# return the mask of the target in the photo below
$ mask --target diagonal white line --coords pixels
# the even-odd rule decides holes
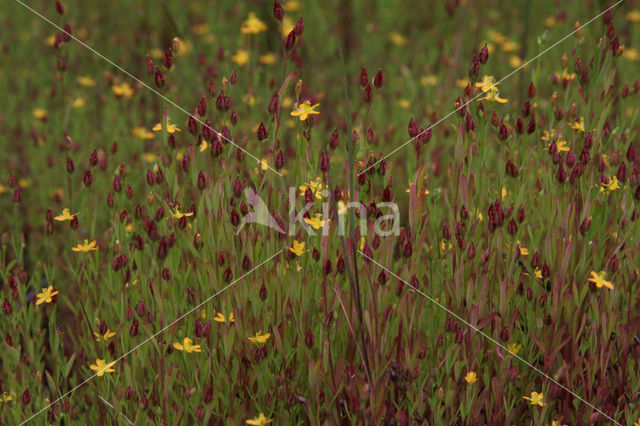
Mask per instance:
[[[14,0],[18,3],[60,31],[68,36],[93,53],[119,70],[123,73],[137,82],[173,106],[187,115],[193,118],[202,125],[210,128],[217,133],[219,137],[225,140],[242,151],[253,159],[257,160],[259,164],[264,164],[267,168],[280,176],[284,176],[282,174],[267,164],[262,163],[262,160],[238,145],[233,141],[226,137],[216,130],[210,125],[206,125],[203,121],[193,115],[170,99],[165,96],[153,88],[106,57],[88,45],[71,34],[66,32],[65,30],[20,0]]]
[[[396,278],[401,281],[407,286],[424,297],[437,306],[444,310],[449,314],[489,340],[497,346],[501,348],[532,369],[582,402],[601,414],[609,420],[618,425],[622,426],[621,424],[587,401],[557,381],[541,370],[510,350],[492,337],[473,325],[451,310],[412,285],[408,282],[393,272],[359,250],[358,251],[361,255],[389,273]]]
[[[165,331],[169,328],[189,315],[234,285],[245,277],[273,259],[283,251],[282,249],[277,252],[235,280],[182,315],[157,332],[146,339],[115,360],[116,363],[120,361],[139,348]],[[86,379],[85,380],[28,418],[20,423],[21,426],[26,423],[56,403],[96,377],[97,373]]]
[[[359,173],[358,176],[363,174],[416,139],[426,132],[442,122],[452,115],[495,87],[525,67],[529,64],[542,56],[594,21],[624,1],[625,0],[619,0],[619,1],[565,36],[552,45],[535,56],[496,82],[486,90],[480,93],[446,115],[428,127],[417,135],[413,137],[384,156],[379,160]]]

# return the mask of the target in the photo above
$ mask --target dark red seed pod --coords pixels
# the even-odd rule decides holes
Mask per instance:
[[[304,22],[302,17],[299,17],[299,19],[296,24],[293,30],[296,35],[297,36],[301,36],[303,32],[304,26]]]
[[[86,170],[83,177],[83,183],[85,187],[89,187],[92,185],[93,181],[93,176],[90,170]]]
[[[150,56],[147,53],[145,61],[146,70],[149,75],[153,75],[154,73],[154,63]]]
[[[257,130],[257,137],[259,141],[263,141],[267,139],[267,131],[263,123],[261,122]]]
[[[565,160],[566,165],[570,168],[574,166],[576,162],[576,159],[572,149],[570,149],[567,154]]]
[[[285,39],[284,44],[286,51],[288,51],[292,50],[295,45],[296,41],[296,37],[295,30],[292,30]]]
[[[163,64],[165,68],[169,69],[172,67],[173,63],[173,54],[171,50],[172,49],[167,49],[167,50],[163,56]]]
[[[528,97],[531,98],[535,97],[535,96],[537,92],[536,88],[533,82],[534,81],[531,81],[529,86],[528,87]]]
[[[252,262],[250,258],[246,255],[245,255],[242,261],[242,267],[244,271],[248,271],[251,270],[252,266]]]
[[[314,345],[315,340],[314,335],[311,330],[307,331],[305,338],[305,344],[308,348],[312,348]]]
[[[567,174],[562,164],[561,163],[556,173],[556,178],[558,182],[562,183],[566,182],[567,178]]]
[[[627,160],[631,163],[635,162],[635,161],[637,157],[637,153],[633,143],[630,143],[630,144],[626,152],[626,156]]]
[[[368,83],[368,75],[365,67],[363,65],[359,78],[359,82],[360,86],[364,88]]]
[[[63,15],[65,11],[62,3],[60,0],[56,0],[56,9],[58,14]]]
[[[230,75],[229,80],[229,84],[231,85],[235,85],[237,82],[237,72],[235,69]]]
[[[363,94],[363,98],[364,102],[369,103],[372,101],[372,89],[370,85],[368,83],[367,85],[364,89]]]
[[[154,77],[155,83],[158,88],[160,88],[164,87],[165,83],[165,78],[163,73],[157,66],[155,70]]]
[[[530,134],[534,132],[536,127],[536,122],[535,115],[532,115],[529,121],[527,128],[527,133]]]
[[[75,168],[73,160],[69,157],[67,157],[66,162],[66,168],[67,172],[71,174],[72,173],[74,172]]]
[[[265,283],[263,282],[260,288],[259,293],[259,298],[263,301],[267,299],[268,293]]]
[[[330,160],[328,156],[324,150],[323,150],[319,158],[319,167],[321,171],[325,173],[329,171],[330,165]]]
[[[375,76],[374,77],[373,83],[375,88],[378,89],[379,89],[382,87],[384,80],[382,69],[379,69]]]
[[[342,273],[344,273],[346,268],[345,261],[342,255],[341,254],[337,261],[336,268],[337,272]]]
[[[139,331],[139,324],[137,320],[134,320],[129,329],[129,335],[132,337],[134,337],[138,335]],[[141,315],[139,314],[139,316],[143,316]]]
[[[627,168],[625,163],[623,160],[620,165],[617,171],[616,178],[621,182],[625,182],[627,178]]]
[[[96,150],[94,149],[92,153],[90,154],[89,161],[90,166],[95,166],[98,162],[98,154]]]
[[[231,282],[233,279],[233,273],[230,267],[226,267],[228,268],[223,272],[223,280],[227,283]]]
[[[28,388],[26,388],[22,394],[21,399],[21,401],[23,405],[27,405],[29,404],[31,400],[31,396],[30,392]]]
[[[480,66],[480,61],[479,63],[477,56],[476,58],[475,54],[470,65],[469,70],[469,77],[471,80],[475,80],[477,78]]]
[[[329,146],[331,149],[335,149],[338,146],[339,142],[339,135],[337,129],[334,129],[334,130],[331,135],[329,141]]]
[[[521,117],[518,117],[516,121],[516,132],[519,134],[523,134],[524,132],[524,123]]]
[[[285,13],[284,9],[281,4],[278,0],[274,1],[273,13],[274,17],[280,22],[283,18]]]
[[[21,188],[17,187],[19,188],[15,188],[12,198],[12,201],[17,204],[19,204],[20,203],[22,198],[21,193]]]
[[[418,127],[414,120],[413,121],[413,117],[411,117],[408,126],[408,133],[411,138],[415,138],[419,133]]]
[[[197,112],[200,117],[202,117],[206,116],[207,108],[206,100],[204,96],[202,96],[197,108]]]
[[[489,56],[488,47],[486,43],[485,44],[478,54],[478,59],[481,64],[485,64],[488,60]]]
[[[506,140],[509,136],[509,132],[507,126],[503,123],[505,122],[501,122],[499,130],[499,139],[502,140]]]

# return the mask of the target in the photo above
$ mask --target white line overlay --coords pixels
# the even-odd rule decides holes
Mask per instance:
[[[461,105],[428,127],[417,135],[413,137],[384,156],[379,160],[359,173],[358,176],[362,175],[375,166],[404,147],[418,138],[423,134],[436,126],[460,110],[510,77],[527,66],[529,64],[542,56],[563,42],[567,39],[599,18],[603,15],[623,2],[625,0],[619,0],[619,1],[602,12],[584,24],[575,29],[570,33],[517,68],[492,85],[487,90],[483,91],[465,103]]]
[[[63,33],[67,35],[78,43],[128,76],[182,112],[193,118],[202,125],[208,127],[217,133],[218,137],[228,142],[242,151],[249,156],[257,161],[259,165],[263,165],[280,176],[284,176],[281,173],[267,164],[263,163],[263,161],[228,138],[227,138],[211,126],[206,124],[201,120],[150,86],[109,59],[85,43],[66,31],[62,28],[20,0],[14,0],[18,3]]]
[[[437,306],[444,310],[449,314],[465,324],[472,329],[501,348],[526,365],[531,368],[544,377],[599,413],[615,424],[622,426],[621,424],[587,401],[545,373],[544,372],[510,350],[492,337],[476,327],[448,308],[426,294],[393,272],[359,250],[358,251],[361,255],[389,273],[414,291],[421,295]]]
[[[139,348],[165,331],[169,328],[189,315],[231,287],[262,266],[267,263],[284,251],[282,249],[277,252],[235,280],[182,315],[157,332],[146,339],[116,359],[116,363],[120,361]],[[22,425],[26,423],[64,398],[97,376],[97,372],[55,400],[19,424]]]

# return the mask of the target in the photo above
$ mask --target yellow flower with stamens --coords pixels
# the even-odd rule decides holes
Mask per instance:
[[[53,286],[50,286],[46,288],[42,288],[42,292],[37,294],[36,296],[37,298],[36,305],[39,305],[43,303],[52,303],[52,298],[60,292],[56,291]]]
[[[70,221],[74,219],[77,215],[77,213],[75,214],[70,214],[70,210],[68,208],[64,208],[61,214],[57,216],[54,217],[54,220],[59,221]]]
[[[116,361],[113,361],[107,364],[103,359],[96,359],[96,363],[91,365],[90,366],[91,370],[97,371],[96,376],[100,377],[104,375],[104,373],[111,373],[116,371],[115,369],[111,368],[114,364],[115,366]]]
[[[316,199],[322,199],[322,194],[321,194],[323,187],[322,181],[320,177],[319,177],[314,180],[312,180],[308,183],[304,183],[304,184],[299,186],[300,196],[304,196],[308,188],[312,193]]]
[[[0,395],[0,402],[5,403],[12,401],[13,399],[12,395],[8,394],[7,392],[3,392],[2,395],[1,397]]]
[[[512,344],[507,344],[507,348],[509,352],[513,355],[515,355],[519,352],[522,347],[522,344],[510,343]]]
[[[543,278],[541,269],[537,267],[536,267],[534,271],[535,277],[539,279],[541,279]]]
[[[584,132],[585,130],[585,128],[584,117],[580,117],[579,121],[571,122],[567,122],[568,125],[573,129],[577,131]]]
[[[625,19],[632,23],[640,23],[640,11],[637,10],[633,10],[625,14]],[[639,420],[639,425],[640,423],[640,418]]]
[[[167,125],[167,131],[170,135],[171,134],[175,133],[176,131],[181,132],[181,129],[176,126],[178,125],[172,124],[171,125],[171,120],[169,116],[166,117]],[[162,130],[162,123],[160,122],[155,125],[152,130],[156,132]]]
[[[193,216],[193,212],[191,212],[181,213],[177,208],[175,211],[171,213],[171,216],[176,219],[179,220],[183,217],[189,217]]]
[[[606,275],[606,271],[602,271],[599,273],[594,272],[596,271],[591,271],[590,276],[587,281],[595,284],[597,288],[600,288],[605,287],[611,290],[613,290],[614,286],[613,286],[612,282],[605,280]]]
[[[538,405],[542,407],[543,407],[547,404],[543,401],[544,396],[542,392],[540,393],[534,391],[530,393],[530,397],[525,396],[521,397],[529,401],[531,405]]]
[[[314,110],[321,104],[317,103],[311,107],[310,101],[307,100],[300,105],[296,105],[295,110],[290,113],[291,116],[298,117],[302,121],[306,120],[309,115],[313,115],[320,114],[320,112]]]
[[[267,30],[267,26],[265,23],[258,19],[256,15],[252,12],[250,12],[248,18],[242,23],[241,30],[241,34],[257,34],[266,30]]]
[[[602,183],[601,185],[600,192],[604,192],[605,189],[607,189],[611,192],[621,188],[621,187],[617,178],[615,175],[611,175],[613,176],[609,176],[609,183]]]
[[[131,131],[132,135],[136,136],[136,137],[144,140],[153,139],[155,135],[144,127],[140,126],[136,127],[134,127]]]
[[[259,344],[263,344],[269,339],[270,335],[270,333],[262,334],[262,331],[258,331],[255,336],[251,337],[247,337],[249,338],[247,339],[253,343]]]
[[[100,333],[96,332],[93,333],[96,341],[100,341],[103,340],[106,342],[116,334],[116,333],[108,329],[107,330],[104,334],[101,335]]]
[[[561,74],[561,79],[564,80],[570,81],[576,78],[576,74],[574,73],[569,73],[568,69],[566,68],[564,68]]]
[[[274,64],[277,60],[277,56],[275,54],[271,53],[267,53],[262,55],[259,57],[259,62],[265,65],[270,65]]]
[[[248,51],[244,49],[238,49],[235,54],[231,56],[231,60],[240,66],[243,66],[248,63],[250,57]]]
[[[75,98],[71,105],[74,108],[79,108],[85,106],[87,102],[86,98],[82,97]]]
[[[87,87],[95,87],[97,82],[93,79],[87,76],[80,76],[77,78],[77,82],[82,86]]]
[[[500,84],[495,82],[493,76],[488,76],[484,75],[483,78],[482,82],[476,82],[475,85],[476,87],[480,88],[482,92],[493,92],[497,93],[499,90],[497,86]]]
[[[32,113],[34,118],[41,120],[46,120],[48,116],[48,111],[42,108],[35,108]]]
[[[246,424],[256,426],[262,426],[272,422],[274,420],[273,418],[269,419],[265,417],[263,413],[260,413],[259,416],[253,419],[246,420]]]
[[[85,238],[84,243],[81,243],[74,247],[72,247],[72,250],[76,252],[86,252],[84,253],[91,251],[98,250],[97,244],[98,243],[94,240],[90,242],[86,239]]]
[[[313,219],[308,218],[304,218],[305,223],[306,223],[316,230],[320,229],[323,226],[324,222],[320,213],[316,213],[316,214]]]
[[[292,245],[289,249],[289,251],[295,254],[299,257],[303,254],[305,245],[305,242],[299,242],[295,239]]]
[[[468,371],[464,378],[466,382],[470,385],[471,385],[478,381],[478,379],[477,374],[473,371]]]
[[[481,100],[485,100],[489,102],[493,102],[504,103],[508,102],[508,100],[500,97],[498,92],[495,92],[491,91],[486,93],[486,96],[478,99]]]
[[[181,344],[177,342],[173,343],[173,347],[178,350],[183,351],[187,353],[197,352],[201,352],[201,350],[200,345],[194,345],[191,339],[187,337],[185,337],[182,344]]]

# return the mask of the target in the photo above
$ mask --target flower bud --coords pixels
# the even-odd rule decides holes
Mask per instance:
[[[384,78],[382,71],[380,68],[374,77],[373,83],[375,88],[378,89],[380,89],[381,88],[383,84]]]
[[[483,47],[480,51],[478,55],[478,59],[480,63],[481,64],[485,64],[487,61],[489,57],[489,55],[487,43],[485,43]]]
[[[157,66],[155,70],[154,77],[155,83],[158,88],[160,88],[164,87],[165,83],[165,79],[164,75],[160,69]]]
[[[85,187],[89,187],[91,186],[93,182],[93,178],[92,174],[90,170],[86,170],[83,177],[83,183]]]
[[[283,18],[285,13],[284,9],[281,4],[278,0],[275,0],[274,3],[273,12],[274,16],[278,21],[282,21]]]

